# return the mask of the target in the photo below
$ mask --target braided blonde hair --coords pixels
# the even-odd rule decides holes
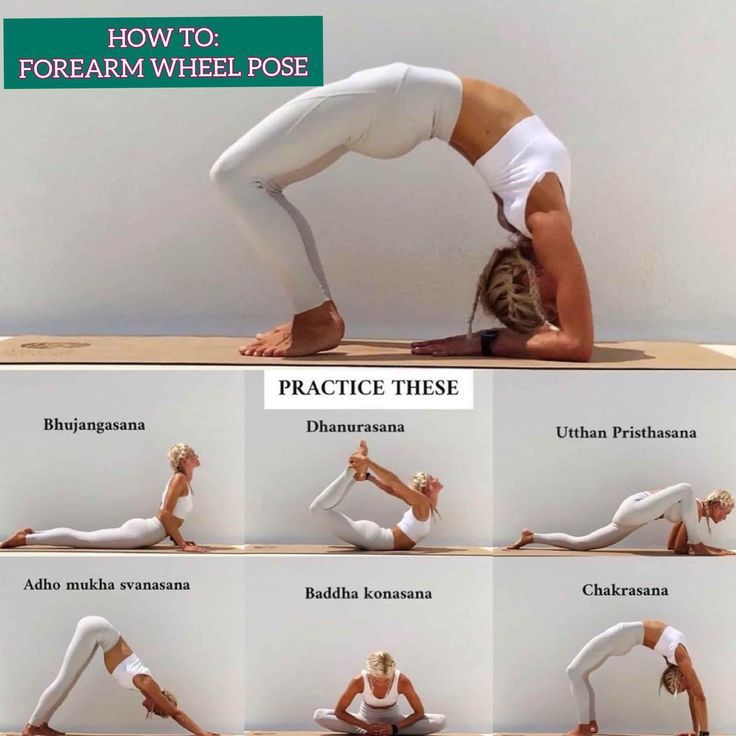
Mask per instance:
[[[164,689],[161,693],[176,707],[178,706],[178,702],[176,697],[169,691]],[[149,710],[146,716],[147,719],[153,715],[157,715],[162,718],[169,718],[169,715],[165,714],[156,714],[153,710]]]
[[[473,306],[468,323],[468,336],[472,331],[472,327],[479,302],[485,313],[495,317],[508,327],[522,333],[528,333],[548,322],[540,297],[535,270],[531,258],[531,239],[518,235],[513,237],[511,246],[495,250],[479,277]],[[523,276],[527,276],[528,285],[523,283]]]
[[[670,694],[676,697],[680,690],[681,681],[680,678],[680,670],[678,666],[674,664],[669,664],[661,675],[659,690],[661,694],[662,687]]]
[[[390,677],[394,673],[396,664],[394,658],[389,652],[381,650],[368,655],[366,662],[366,669],[369,675]]]
[[[168,450],[168,459],[170,466],[174,472],[179,472],[181,463],[184,457],[185,457],[194,450],[186,443],[177,443]]]
[[[703,499],[703,504],[706,508],[707,512],[705,516],[707,525],[709,532],[711,531],[710,520],[710,514],[709,510],[711,505],[719,504],[725,508],[723,510],[732,511],[734,507],[734,500],[730,492],[726,490],[714,490]]]

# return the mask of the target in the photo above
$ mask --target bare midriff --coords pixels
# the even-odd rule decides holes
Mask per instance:
[[[120,637],[114,647],[104,654],[104,659],[105,667],[111,675],[119,664],[134,653],[122,637]]]
[[[409,550],[416,546],[416,543],[403,532],[398,526],[395,526],[391,529],[394,541],[394,550]]]
[[[519,98],[508,90],[481,80],[461,78],[463,88],[461,110],[450,140],[450,145],[473,164],[488,151],[515,125],[522,120],[533,115],[533,111]]]
[[[644,627],[644,638],[643,645],[649,648],[653,649],[661,637],[663,632],[667,628],[667,624],[658,620],[647,620],[642,622]]]

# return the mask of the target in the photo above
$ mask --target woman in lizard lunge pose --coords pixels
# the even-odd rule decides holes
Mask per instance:
[[[638,492],[624,499],[609,524],[584,536],[576,537],[563,532],[545,533],[536,533],[529,529],[524,529],[519,540],[507,548],[514,550],[535,543],[578,551],[594,550],[610,546],[622,540],[639,528],[656,520],[664,519],[672,524],[667,545],[668,549],[678,554],[711,555],[729,554],[728,550],[708,546],[703,543],[697,523],[704,518],[710,529],[710,523],[719,523],[728,517],[734,506],[734,500],[728,491],[718,490],[701,499],[695,497],[692,487],[685,482],[659,490]]]

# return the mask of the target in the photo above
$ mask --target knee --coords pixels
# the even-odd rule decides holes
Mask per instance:
[[[327,718],[332,712],[328,709],[317,709],[314,713],[313,720],[319,725],[326,727],[325,722]]]
[[[250,191],[269,189],[273,184],[255,168],[255,162],[241,152],[237,156],[228,149],[214,162],[209,171],[209,179],[217,188],[227,190],[236,186],[240,195],[246,194]]]
[[[88,632],[97,631],[110,625],[109,623],[105,618],[98,616],[86,616],[78,621],[77,628]]]
[[[571,682],[579,682],[582,678],[582,674],[580,669],[578,665],[573,661],[567,666],[566,670],[566,674],[568,678]]]
[[[694,491],[691,485],[687,483],[680,483],[679,486],[680,490],[684,497],[689,499],[695,497]]]
[[[438,714],[433,714],[432,721],[433,726],[436,731],[444,730],[446,726],[446,716]]]

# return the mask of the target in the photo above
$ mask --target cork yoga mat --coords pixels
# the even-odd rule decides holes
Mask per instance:
[[[7,549],[0,549],[0,554],[52,554],[56,555],[60,553],[79,554],[89,554],[98,555],[102,553],[125,554],[159,554],[182,555],[223,554],[242,554],[243,550],[242,545],[212,545],[200,544],[208,551],[201,553],[195,553],[185,552],[172,545],[157,545],[153,547],[134,549],[83,549],[59,546],[47,546],[43,545],[25,546]]]
[[[411,550],[366,551],[343,545],[320,545],[298,544],[288,545],[266,544],[249,544],[244,547],[245,554],[270,554],[333,555],[391,555],[446,556],[491,556],[492,552],[491,548],[487,547],[440,546],[416,547]]]
[[[621,556],[683,557],[688,555],[676,555],[671,550],[652,548],[618,548],[584,551],[575,551],[559,549],[541,549],[525,548],[521,550],[507,550],[500,547],[492,548],[492,556],[497,557],[563,557],[586,556],[606,556],[610,557]],[[723,559],[736,559],[736,556],[723,556]]]
[[[173,336],[68,336],[24,335],[0,341],[0,364],[122,364],[254,366],[275,365],[441,367],[490,368],[659,369],[736,369],[736,358],[698,344],[677,342],[615,342],[598,344],[590,363],[574,363],[500,358],[466,357],[437,358],[411,355],[408,341],[390,340],[348,340],[332,351],[304,358],[254,358],[239,355],[237,347],[248,342],[248,338]]]

